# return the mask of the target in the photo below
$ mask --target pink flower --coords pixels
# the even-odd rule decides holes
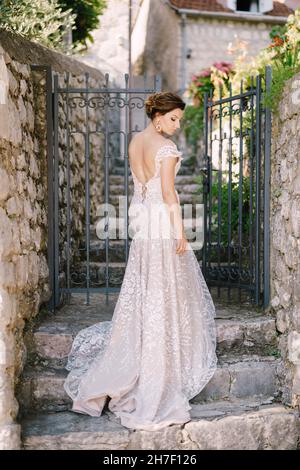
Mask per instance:
[[[199,76],[202,77],[209,77],[211,75],[211,71],[210,69],[206,69],[204,70],[201,72],[200,72]]]
[[[225,73],[229,73],[233,68],[232,64],[228,62],[224,61],[220,61],[222,62],[215,62],[213,65],[219,70]]]

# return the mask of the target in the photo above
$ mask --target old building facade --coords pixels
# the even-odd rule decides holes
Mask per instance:
[[[134,75],[138,75],[143,73],[154,74],[158,69],[162,75],[163,89],[170,89],[183,92],[186,88],[192,75],[218,61],[231,61],[232,57],[228,52],[228,45],[237,38],[248,43],[249,55],[255,55],[270,42],[269,33],[273,26],[284,24],[289,14],[293,12],[293,8],[300,6],[300,2],[261,1],[257,2],[235,1],[177,0],[143,0],[139,6],[132,32],[132,58]]]

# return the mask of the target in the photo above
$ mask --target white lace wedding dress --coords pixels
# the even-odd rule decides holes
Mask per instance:
[[[66,368],[70,371],[63,386],[73,401],[72,411],[99,417],[108,398],[108,408],[118,416],[124,426],[135,429],[156,430],[173,423],[184,423],[190,420],[190,399],[196,396],[211,379],[216,369],[217,359],[216,354],[215,307],[192,248],[181,254],[176,254],[176,241],[171,227],[171,238],[168,234],[169,224],[165,222],[170,219],[162,196],[160,170],[162,158],[178,158],[175,169],[176,175],[180,167],[182,155],[175,146],[168,144],[161,147],[155,156],[156,174],[145,184],[141,183],[133,173],[134,193],[129,209],[129,222],[135,233],[132,239],[124,277],[112,320],[95,324],[80,331],[74,340]]]

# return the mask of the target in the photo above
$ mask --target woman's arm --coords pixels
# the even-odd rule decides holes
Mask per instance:
[[[170,221],[174,228],[175,232],[175,237],[180,240],[177,246],[178,250],[177,252],[180,253],[184,251],[184,246],[186,241],[186,237],[184,231],[184,227],[181,212],[181,208],[177,198],[174,185],[175,183],[175,168],[178,158],[169,157],[163,159],[161,163],[161,167],[160,171],[161,177],[161,182],[163,199],[167,206],[169,211]]]

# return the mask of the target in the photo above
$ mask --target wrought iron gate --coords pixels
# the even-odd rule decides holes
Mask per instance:
[[[134,110],[134,116],[141,112],[144,120],[142,127],[146,127],[147,121],[144,110],[144,101],[147,95],[161,89],[160,77],[156,76],[152,87],[147,87],[147,77],[140,88],[129,87],[129,75],[125,75],[125,88],[109,87],[109,76],[105,75],[105,82],[99,86],[86,74],[84,83],[80,86],[67,74],[63,76],[53,75],[50,67],[32,66],[36,70],[46,71],[47,111],[48,196],[48,257],[50,276],[50,289],[53,293],[48,307],[53,310],[67,300],[73,292],[84,293],[88,305],[91,293],[119,291],[127,262],[129,246],[128,227],[129,169],[127,149],[131,134],[141,130],[129,111]],[[205,120],[205,150],[203,163],[204,241],[202,253],[202,270],[207,283],[218,296],[226,300],[248,301],[266,306],[269,302],[269,210],[271,123],[270,109],[263,106],[262,77],[258,75],[247,88],[241,84],[240,93],[233,95],[231,86],[228,96],[213,99],[212,94],[205,96],[204,110]],[[112,206],[110,184],[117,175],[112,174],[112,169],[118,169],[118,179],[123,181],[117,188],[122,199],[117,217],[123,223],[123,235],[114,242],[110,239],[112,217],[110,211]],[[96,226],[97,218],[102,217],[104,238],[99,237]],[[271,85],[271,69],[267,66],[265,90],[269,90]],[[120,264],[113,273],[110,264],[113,258]],[[102,213],[97,213],[97,205],[102,205]],[[118,282],[111,282],[115,276]]]
[[[204,110],[205,136],[205,147],[204,164],[201,172],[203,176],[204,230],[204,238],[202,270],[211,291],[216,291],[218,297],[224,300],[262,304],[266,307],[269,302],[269,213],[271,126],[271,115],[269,107],[263,107],[262,77],[258,75],[245,85],[241,82],[239,93],[234,95],[230,83],[228,96],[224,97],[220,87],[218,99],[213,98],[212,92],[205,94]],[[271,84],[271,68],[267,66],[264,90],[269,92]]]
[[[141,87],[130,87],[129,76],[125,74],[125,88],[112,87],[109,83],[109,75],[105,74],[105,82],[99,85],[87,73],[81,87],[68,73],[64,77],[54,75],[53,98],[53,213],[49,214],[50,223],[53,223],[53,289],[52,310],[68,300],[73,292],[85,294],[86,304],[90,304],[90,294],[97,292],[105,292],[107,301],[109,292],[119,291],[128,258],[129,245],[128,228],[129,167],[127,150],[131,135],[142,130],[134,122],[138,115],[143,128],[148,123],[144,110],[144,102],[148,95],[161,89],[160,76],[154,76],[153,86],[147,86],[147,76],[143,77]],[[116,241],[110,241],[112,226],[115,221],[123,223],[115,228],[118,232]],[[117,195],[110,194],[110,184],[113,179],[118,180],[115,184]],[[115,199],[119,199],[119,211],[114,211]],[[111,262],[117,260],[112,269]]]

